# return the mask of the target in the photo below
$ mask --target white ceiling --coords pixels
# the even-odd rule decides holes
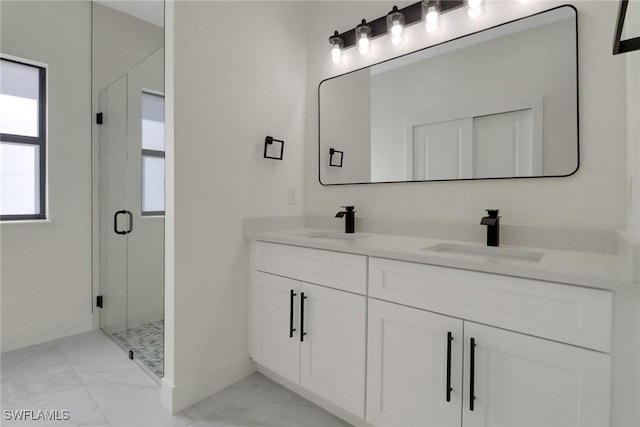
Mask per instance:
[[[164,27],[164,0],[94,0],[98,3],[105,6],[161,27]]]

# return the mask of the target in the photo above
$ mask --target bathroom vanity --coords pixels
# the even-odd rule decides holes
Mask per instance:
[[[616,257],[599,254],[575,254],[567,251],[509,248],[487,248],[481,245],[437,241],[423,238],[355,233],[352,237],[336,232],[304,229],[251,234],[250,355],[264,373],[355,424],[467,426],[486,425],[525,425],[602,426],[610,424],[611,359],[613,322],[613,290],[630,285],[622,273],[617,273]],[[596,270],[608,279],[597,278]]]

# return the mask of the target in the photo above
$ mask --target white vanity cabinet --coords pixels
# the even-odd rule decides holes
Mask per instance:
[[[301,292],[305,297],[305,335],[300,350],[300,386],[326,399],[357,416],[364,417],[364,406],[366,346],[366,297],[306,283],[301,283]]]
[[[603,353],[458,319],[392,303],[371,299],[369,303],[369,323],[366,421],[374,425],[387,426],[604,426],[609,425],[609,356]]]
[[[610,358],[607,354],[470,322],[464,322],[465,347],[463,409],[463,426],[609,426]],[[473,407],[471,403],[472,393],[475,397]],[[471,349],[471,339],[476,345]]]
[[[349,421],[380,426],[605,426],[610,424],[611,351],[613,303],[610,291],[410,262],[264,242],[252,242],[250,356],[261,366],[296,385],[321,404],[328,403],[356,417]]]
[[[366,345],[366,257],[259,242],[255,242],[252,249],[253,263],[251,290],[251,331],[250,354],[255,361],[266,368],[358,417],[364,418]],[[363,294],[355,294],[353,290],[359,290]],[[317,283],[310,283],[304,280],[313,280]]]
[[[375,425],[394,426],[408,425],[477,426],[604,426],[609,424],[610,355],[600,350],[609,348],[611,336],[611,294],[604,291],[390,260],[370,258],[369,295],[395,301],[404,305],[369,298],[369,321],[367,421]],[[452,386],[450,401],[445,398],[447,378]],[[451,349],[446,346],[449,331],[453,337]],[[567,343],[579,343],[587,349]]]
[[[300,283],[294,280],[270,274],[254,271],[252,281],[251,304],[252,322],[251,355],[255,360],[291,382],[299,383],[299,374],[300,340],[296,330],[299,326],[299,303]]]
[[[379,300],[370,299],[368,321],[367,411],[366,418],[370,424],[382,426],[460,426],[463,384],[462,379],[463,321],[458,319]]]

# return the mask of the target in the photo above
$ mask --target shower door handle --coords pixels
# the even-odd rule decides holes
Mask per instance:
[[[118,230],[118,216],[121,214],[125,214],[129,211],[123,210],[118,210],[114,215],[114,231],[116,234],[123,235],[127,234],[127,231],[122,231]]]

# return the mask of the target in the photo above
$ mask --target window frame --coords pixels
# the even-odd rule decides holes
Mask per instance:
[[[46,191],[47,173],[46,163],[47,153],[46,149],[47,111],[47,68],[42,65],[38,65],[27,60],[0,55],[0,61],[7,61],[38,69],[39,96],[38,115],[38,137],[0,133],[0,143],[2,142],[35,146],[39,147],[39,212],[32,214],[0,214],[0,221],[39,220],[47,220],[46,209]]]

